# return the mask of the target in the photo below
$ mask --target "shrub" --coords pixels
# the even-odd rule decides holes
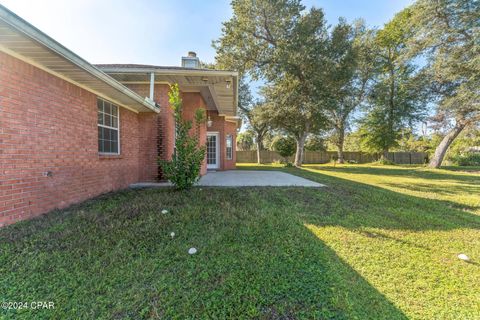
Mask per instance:
[[[288,167],[288,163],[289,163],[287,158],[292,156],[295,153],[296,149],[296,145],[295,140],[289,137],[279,137],[273,142],[272,146],[275,151],[283,158],[284,158],[284,162]]]
[[[455,164],[461,166],[480,166],[480,153],[472,152],[466,152],[468,153],[460,154],[451,157],[451,161]]]
[[[182,117],[182,102],[177,84],[170,86],[169,101],[174,113],[176,128],[175,149],[171,160],[159,160],[160,165],[166,178],[173,183],[176,188],[180,190],[189,189],[198,181],[202,163],[205,157],[206,147],[199,144],[199,135],[200,125],[205,122],[205,110],[200,108],[196,110],[195,117],[195,127],[191,135],[191,130],[193,125],[191,121],[184,120]]]

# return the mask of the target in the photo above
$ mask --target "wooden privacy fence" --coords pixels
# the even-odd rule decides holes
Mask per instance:
[[[428,154],[423,152],[389,152],[385,154],[385,158],[398,164],[423,164],[427,162]],[[314,151],[305,151],[304,156],[304,163],[308,164],[319,163],[327,163],[338,158],[337,152],[333,151],[318,152]],[[344,152],[344,157],[345,161],[354,161],[357,163],[367,163],[376,161],[381,158],[382,153],[378,153],[348,152]],[[236,159],[237,163],[257,163],[257,151],[236,151]],[[282,157],[273,151],[261,151],[261,159],[263,163],[271,163],[277,161],[281,161]],[[293,156],[287,159],[292,162],[295,160]]]

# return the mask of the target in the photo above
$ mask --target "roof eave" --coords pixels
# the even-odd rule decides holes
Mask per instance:
[[[215,76],[225,76],[238,77],[238,72],[234,71],[218,70],[203,70],[201,69],[197,70],[187,69],[183,70],[179,69],[141,68],[129,68],[107,67],[100,67],[101,70],[106,73],[152,73],[159,74],[178,75],[182,75]]]
[[[233,81],[232,83],[233,87],[233,104],[235,107],[233,112],[224,113],[218,102],[219,101],[214,101],[220,114],[226,116],[233,117],[237,115],[238,91],[239,87],[238,82],[239,73],[235,71],[223,70],[216,70],[188,69],[184,70],[175,68],[170,69],[166,68],[144,67],[136,68],[138,67],[117,67],[99,66],[104,72],[112,75],[119,74],[117,75],[126,74],[148,74],[153,73],[159,76],[186,76],[209,77],[231,77]],[[212,86],[208,85],[211,95],[215,97]],[[149,80],[145,80],[145,84],[149,82]]]
[[[140,105],[154,112],[158,113],[159,111],[155,104],[143,98],[114,79],[102,71],[68,49],[15,14],[0,4],[0,19],[4,21],[9,25],[33,40],[37,42],[78,67],[130,98]]]

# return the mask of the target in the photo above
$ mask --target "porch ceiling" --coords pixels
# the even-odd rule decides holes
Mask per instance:
[[[233,117],[237,115],[238,76],[237,72],[200,69],[188,69],[172,67],[144,67],[140,68],[128,67],[121,67],[105,65],[96,65],[100,69],[123,84],[142,83],[150,83],[150,75],[153,71],[155,75],[155,83],[177,83],[182,91],[187,92],[199,92],[205,100],[208,110],[218,110],[219,114],[226,116]]]

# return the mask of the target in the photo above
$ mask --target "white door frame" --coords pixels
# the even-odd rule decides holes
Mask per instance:
[[[216,147],[215,145],[216,151],[215,149],[216,155],[216,164],[208,164],[207,162],[207,169],[219,169],[220,167],[220,136],[219,132],[211,131],[207,131],[207,142],[208,140],[208,136],[216,136]]]

